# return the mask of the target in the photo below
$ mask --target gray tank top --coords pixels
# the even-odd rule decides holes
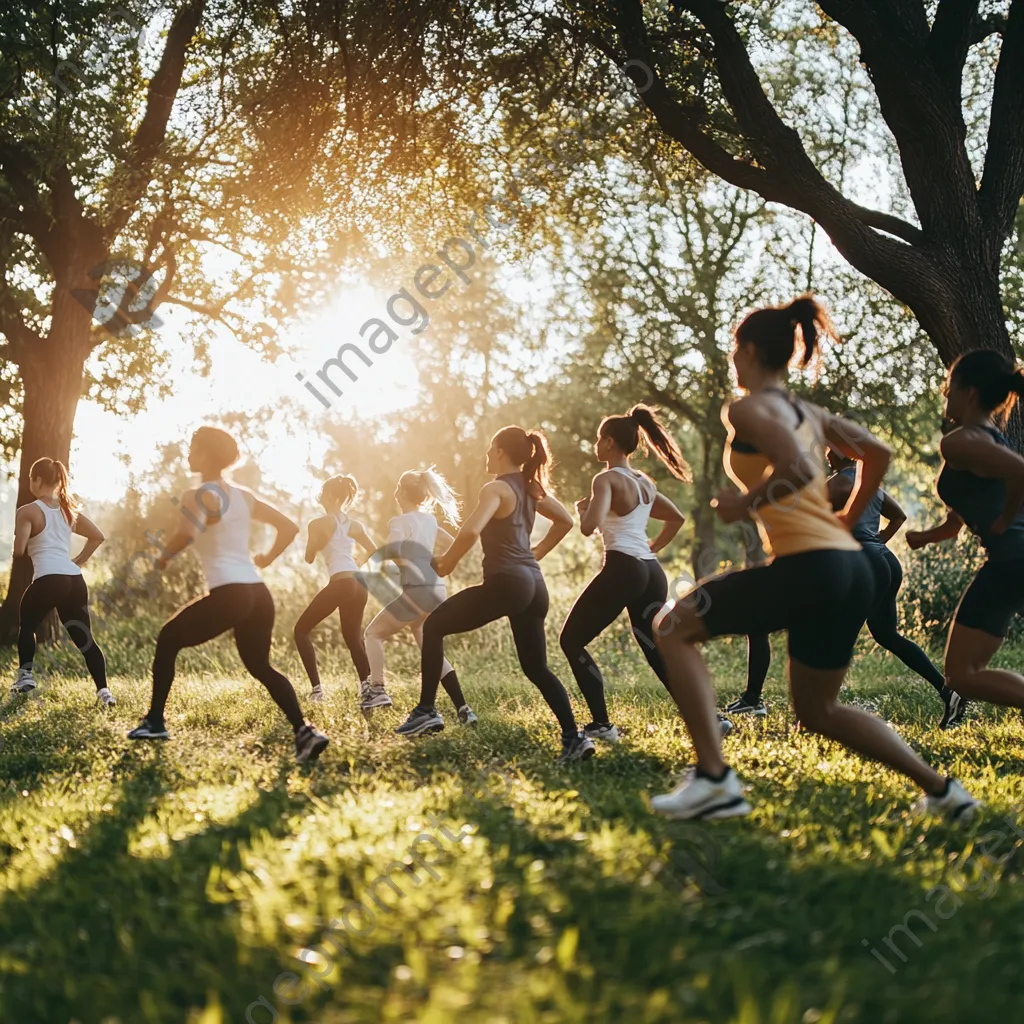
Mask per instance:
[[[881,512],[884,502],[884,492],[880,487],[872,498],[868,506],[851,531],[854,538],[863,544],[867,543],[880,544],[880,524]],[[840,475],[846,476],[854,482],[856,481],[857,467],[847,467],[839,471]]]
[[[523,473],[519,471],[497,477],[511,488],[516,496],[516,505],[512,513],[504,519],[492,518],[481,532],[481,543],[483,551],[483,573],[485,578],[508,569],[522,566],[539,570],[539,566],[531,550],[530,538],[535,519],[536,503],[529,493]]]

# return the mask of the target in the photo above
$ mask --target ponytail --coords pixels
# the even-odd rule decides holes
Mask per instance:
[[[751,313],[736,327],[735,338],[738,344],[752,344],[762,365],[769,370],[781,370],[790,364],[797,349],[798,335],[803,349],[799,362],[804,368],[820,350],[821,334],[839,340],[826,310],[809,293],[798,297],[786,306],[761,308]]]
[[[601,423],[598,433],[600,437],[610,437],[621,451],[628,456],[640,448],[646,455],[648,446],[654,450],[658,457],[675,477],[685,483],[692,483],[692,473],[677,444],[658,417],[655,410],[643,404],[637,404],[631,408],[625,416],[606,417]]]
[[[460,503],[457,496],[441,473],[432,465],[422,472],[409,471],[403,474],[398,485],[412,500],[419,508],[431,504],[441,513],[443,519],[454,525],[457,524],[460,511]]]
[[[504,427],[494,435],[493,443],[504,452],[513,463],[521,466],[527,484],[536,482],[540,487],[542,494],[546,494],[549,484],[549,473],[552,460],[549,446],[545,435],[539,431],[527,431],[517,426]]]
[[[1004,418],[1010,413],[1018,398],[1024,395],[1024,371],[1015,361],[998,350],[986,348],[971,351],[960,356],[953,364],[949,372],[950,385],[960,388],[972,388],[977,391],[979,404],[986,412],[998,414]]]
[[[338,475],[328,479],[322,486],[317,500],[326,508],[326,503],[334,497],[339,501],[339,510],[344,510],[350,506],[358,494],[358,483],[352,475]]]
[[[29,480],[41,479],[44,484],[54,488],[61,512],[67,521],[69,525],[73,525],[74,519],[81,506],[77,499],[69,493],[69,480],[67,468],[61,461],[44,457],[35,461],[29,469]]]

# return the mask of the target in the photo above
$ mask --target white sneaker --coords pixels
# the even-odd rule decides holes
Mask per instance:
[[[711,819],[737,817],[750,813],[751,808],[743,795],[743,787],[731,767],[721,781],[715,781],[692,772],[669,794],[654,796],[651,800],[651,806],[657,812],[675,819]]]
[[[324,692],[322,687],[313,687],[310,693],[310,700],[313,702],[320,703],[324,701]]]
[[[924,795],[915,807],[918,814],[944,817],[953,825],[968,825],[984,805],[972,797],[958,780],[950,778],[948,782],[947,793],[942,796]]]
[[[30,692],[36,688],[37,684],[34,678],[32,666],[19,667],[16,678],[12,688],[12,692],[24,694]]]
[[[590,723],[584,727],[584,734],[591,739],[596,740],[600,740],[612,744],[616,744],[620,742],[621,738],[616,726],[612,724],[604,725],[599,725],[594,723]]]
[[[97,698],[99,703],[105,707],[114,707],[117,703],[116,699],[109,688],[103,687],[97,693]]]

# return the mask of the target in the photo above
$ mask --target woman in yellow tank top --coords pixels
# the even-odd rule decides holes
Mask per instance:
[[[832,333],[826,313],[809,295],[784,307],[757,310],[738,325],[733,359],[738,385],[747,394],[725,406],[722,417],[728,431],[724,467],[739,489],[721,493],[714,504],[720,518],[730,523],[749,517],[755,520],[770,563],[706,579],[683,601],[662,610],[653,626],[669,677],[668,687],[691,734],[698,766],[672,793],[652,798],[653,809],[676,818],[709,818],[741,816],[750,810],[737,776],[723,759],[713,684],[696,645],[712,637],[788,632],[790,690],[795,712],[802,725],[909,776],[925,790],[923,809],[965,822],[979,807],[959,783],[932,770],[880,718],[837,702],[859,632],[874,602],[873,573],[867,556],[850,532],[881,483],[891,455],[888,448],[861,427],[803,401],[786,389],[788,370],[800,338],[805,367],[817,350],[820,333]],[[828,497],[824,452],[826,445],[859,462],[858,478],[844,511],[834,514]]]

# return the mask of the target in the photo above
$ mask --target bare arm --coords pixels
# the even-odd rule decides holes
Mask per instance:
[[[656,537],[650,541],[650,550],[654,553],[661,551],[673,540],[685,522],[685,518],[672,501],[658,491],[654,500],[650,518],[660,521],[664,524]]]
[[[300,532],[298,525],[277,508],[264,502],[247,492],[243,492],[245,500],[250,501],[252,518],[256,521],[267,524],[277,530],[273,545],[267,553],[256,555],[253,560],[257,567],[264,568],[273,562],[294,540]]]
[[[611,510],[612,490],[608,476],[604,473],[600,473],[593,478],[590,498],[577,503],[577,508],[580,513],[580,529],[584,536],[590,536],[603,525],[605,519]]]
[[[442,555],[434,560],[434,567],[439,576],[444,577],[450,575],[461,559],[471,549],[478,539],[483,529],[500,509],[501,499],[506,490],[510,490],[507,484],[492,480],[481,489],[476,506],[473,511],[464,521],[448,550]]]
[[[1018,513],[1024,500],[1024,458],[996,442],[982,430],[960,429],[945,435],[940,444],[940,450],[946,462],[954,468],[968,470],[978,476],[1001,479],[1005,485],[1006,497],[1003,511],[992,525],[992,531],[997,534],[1003,533]]]
[[[71,560],[79,567],[83,566],[105,539],[103,533],[86,516],[79,514],[76,518],[73,529],[74,533],[85,538],[86,542],[82,550]]]
[[[963,520],[951,509],[942,523],[932,528],[920,531],[908,531],[905,535],[906,542],[912,550],[917,550],[927,545],[953,539],[960,533],[964,525]]]
[[[307,541],[304,556],[305,561],[309,564],[313,563],[330,538],[331,534],[328,528],[333,526],[333,520],[328,521],[327,517],[319,517],[310,522],[307,529]]]
[[[33,524],[41,515],[37,506],[27,505],[17,510],[16,517],[15,536],[13,548],[14,556],[19,557],[27,554],[27,544],[32,535]]]
[[[883,544],[887,544],[903,526],[907,519],[906,513],[896,500],[887,492],[882,491],[883,500],[881,514],[887,521],[886,527],[879,532],[879,539]]]
[[[160,570],[166,569],[168,562],[194,543],[196,534],[199,509],[197,503],[195,489],[190,489],[183,494],[180,508],[183,514],[177,518],[177,528],[168,541],[163,547],[161,556],[157,560],[157,565]]]
[[[891,458],[890,448],[861,426],[820,409],[825,437],[828,445],[848,458],[858,460],[857,478],[843,511],[837,516],[849,530],[853,528],[867,509],[883,480]]]
[[[827,483],[829,498],[833,511],[837,512],[843,509],[846,505],[853,490],[854,482],[844,474],[836,473],[828,479]]]
[[[362,523],[353,520],[350,525],[349,534],[363,549],[365,553],[363,561],[364,563],[372,557],[378,547],[370,534]]]
[[[541,497],[536,504],[536,512],[543,517],[550,520],[552,524],[543,537],[532,549],[535,558],[539,561],[549,553],[571,530],[574,524],[573,518],[566,508],[555,498],[551,494]]]

